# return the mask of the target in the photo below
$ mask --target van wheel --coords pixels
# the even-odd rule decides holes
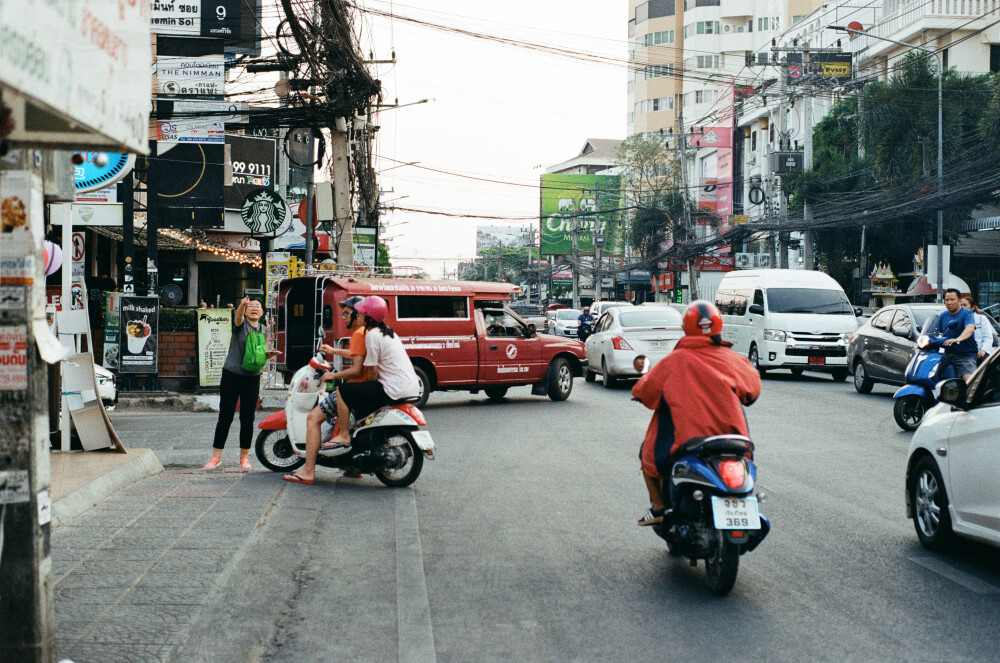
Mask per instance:
[[[767,370],[760,367],[759,358],[759,354],[758,349],[756,345],[752,345],[750,348],[748,358],[750,362],[753,366],[759,373],[762,378],[765,374]]]
[[[421,368],[417,366],[413,366],[414,370],[419,382],[418,400],[413,404],[418,408],[423,408],[426,404],[429,398],[430,393],[432,390],[431,382],[426,372]]]
[[[557,358],[551,364],[549,370],[547,390],[549,398],[553,401],[563,401],[567,399],[572,391],[573,381],[573,375],[572,370],[568,362],[565,358]]]

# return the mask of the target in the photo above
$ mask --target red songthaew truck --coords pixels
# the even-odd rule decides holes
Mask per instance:
[[[349,334],[339,314],[339,303],[352,296],[378,295],[388,302],[389,312],[386,322],[400,337],[422,384],[421,407],[432,391],[466,390],[476,394],[482,389],[492,400],[501,400],[511,386],[531,385],[533,394],[547,395],[554,401],[566,400],[572,390],[573,378],[584,375],[587,360],[583,344],[576,340],[540,334],[506,306],[515,287],[505,283],[313,276],[281,280],[277,300],[276,342],[278,369],[287,376],[308,362],[322,343],[345,348]]]

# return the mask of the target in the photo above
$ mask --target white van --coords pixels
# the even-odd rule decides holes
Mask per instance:
[[[733,349],[747,357],[763,374],[767,369],[787,368],[797,375],[804,370],[819,370],[831,373],[834,380],[843,381],[849,374],[846,359],[846,350],[852,335],[858,328],[856,313],[840,285],[829,275],[815,271],[778,269],[733,271],[726,274],[718,288],[715,302],[723,317],[723,339],[733,343]]]

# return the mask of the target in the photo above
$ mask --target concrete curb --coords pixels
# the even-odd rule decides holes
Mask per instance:
[[[52,508],[52,524],[55,528],[91,508],[115,492],[142,479],[155,475],[163,471],[163,467],[153,451],[148,448],[137,451],[135,458],[106,473],[102,474],[85,485],[55,501]]]

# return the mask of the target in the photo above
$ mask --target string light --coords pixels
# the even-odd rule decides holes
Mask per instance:
[[[159,234],[166,237],[198,250],[251,266],[258,269],[262,268],[262,261],[259,255],[243,254],[223,245],[208,241],[203,235],[199,236],[192,235],[193,230],[188,232],[167,228],[160,228]]]

